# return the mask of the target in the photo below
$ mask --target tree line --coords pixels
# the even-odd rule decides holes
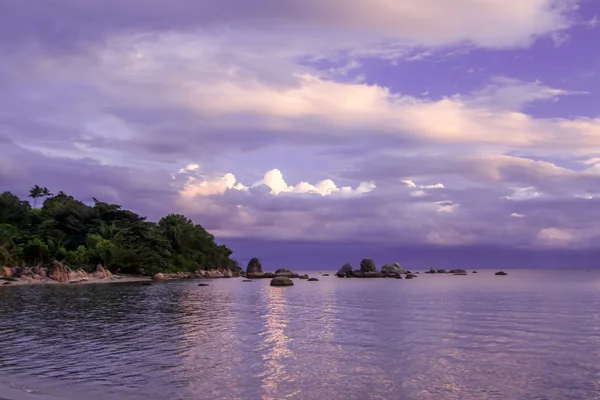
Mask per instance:
[[[199,269],[238,268],[237,263],[231,257],[232,251],[224,245],[218,245],[211,234],[202,227],[183,215],[169,214],[156,223],[148,221],[144,217],[115,204],[111,204],[93,199],[93,205],[88,205],[61,191],[55,195],[46,188],[36,185],[29,191],[35,207],[10,192],[0,193],[0,266],[49,266],[54,260],[64,262],[72,268],[81,268],[88,271],[94,270],[97,264],[101,264],[114,272],[151,274],[161,272],[195,271]],[[43,199],[42,207],[36,208],[38,199]]]

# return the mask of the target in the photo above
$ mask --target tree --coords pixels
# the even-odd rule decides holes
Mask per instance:
[[[14,261],[14,255],[13,250],[15,247],[14,239],[18,232],[18,230],[15,226],[7,224],[0,224],[0,265],[11,265]]]
[[[9,192],[4,192],[0,194],[0,223],[9,224],[21,229],[22,229],[28,226],[30,218],[31,207],[28,201],[22,201],[15,195]]]
[[[37,199],[42,197],[43,195],[43,188],[37,185],[35,185],[30,189],[29,196],[30,197],[33,199],[34,203],[34,208],[36,208],[37,204]]]

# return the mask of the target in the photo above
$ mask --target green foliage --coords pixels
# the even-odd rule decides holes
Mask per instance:
[[[92,270],[98,262],[113,270],[128,273],[144,272],[150,274],[163,271],[194,271],[198,269],[227,268],[238,268],[237,263],[230,258],[232,251],[225,246],[216,244],[212,235],[199,225],[182,215],[171,214],[163,218],[157,223],[149,222],[143,217],[118,205],[106,203],[93,198],[93,205],[88,205],[62,192],[54,195],[46,188],[36,185],[30,191],[29,196],[35,200],[45,198],[42,207],[32,209],[29,203],[8,192],[0,194],[0,264],[15,265],[49,265],[53,260],[64,261],[72,267]]]

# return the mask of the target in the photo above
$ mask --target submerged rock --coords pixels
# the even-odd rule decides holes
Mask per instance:
[[[466,270],[462,269],[454,269],[449,271],[450,274],[466,274],[467,272]]]
[[[327,277],[331,275],[328,274],[322,274],[323,277]]]
[[[199,286],[211,286],[209,284],[201,283],[199,284],[197,285]]]
[[[316,278],[309,278],[308,281],[311,282],[320,281]]]
[[[347,277],[352,275],[353,270],[352,266],[348,263],[346,263],[336,274],[337,277]]]
[[[498,271],[500,272],[496,272],[495,275],[502,276],[504,276],[509,275],[507,273],[503,271]]]
[[[277,276],[272,279],[270,283],[271,286],[293,286],[294,284],[292,280],[290,278],[282,276]]]
[[[246,280],[248,279],[241,281],[243,282],[252,282],[252,280]]]
[[[246,271],[246,277],[251,279],[254,278],[262,278],[266,276],[263,272],[262,265],[259,259],[257,258],[252,258],[249,262]]]
[[[472,271],[472,273],[479,273],[476,271]]]

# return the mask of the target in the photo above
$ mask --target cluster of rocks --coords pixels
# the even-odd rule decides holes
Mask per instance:
[[[277,269],[274,273],[268,272],[264,272],[261,262],[258,258],[252,258],[248,264],[245,275],[247,279],[243,282],[247,282],[253,279],[261,279],[266,278],[271,279],[270,286],[293,286],[293,282],[292,279],[300,279],[313,282],[319,280],[315,278],[309,278],[308,274],[300,275],[288,269]]]
[[[360,264],[360,269],[356,270],[348,263],[343,266],[336,274],[337,277],[344,278],[391,278],[402,279],[402,275],[406,275],[407,280],[417,277],[410,272],[406,270],[397,262],[393,263],[384,264],[379,272],[376,265],[372,259],[363,259]]]
[[[242,276],[244,275],[242,270],[242,273],[227,269],[214,269],[212,270],[198,270],[194,272],[161,273],[153,275],[152,279],[156,281],[160,281],[172,279],[201,279],[224,278],[232,278]]]
[[[99,264],[94,273],[88,273],[81,269],[77,270],[73,270],[61,262],[54,261],[49,268],[36,266],[32,267],[4,267],[0,268],[0,278],[17,278],[24,282],[43,281],[54,281],[64,283],[76,283],[82,281],[86,281],[90,279],[109,279],[113,277],[112,273]]]

